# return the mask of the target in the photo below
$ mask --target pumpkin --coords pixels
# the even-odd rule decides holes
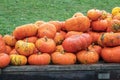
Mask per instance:
[[[17,66],[21,66],[27,64],[27,57],[24,57],[26,56],[15,54],[17,55],[13,54],[11,55],[10,56],[10,61],[11,59],[10,63],[13,65]]]
[[[10,54],[10,53],[12,50],[12,48],[10,46],[6,45],[6,49],[5,53]]]
[[[110,26],[110,31],[115,32],[120,32],[120,20],[112,20],[111,23],[112,21],[112,26]]]
[[[102,46],[109,46],[113,47],[114,46],[119,46],[120,44],[120,33],[104,33],[102,34],[101,34],[98,40],[98,44]]]
[[[88,49],[92,51],[96,51],[99,55],[100,57],[101,55],[101,53],[102,47],[93,43],[89,46],[88,45]]]
[[[54,38],[55,43],[58,45],[60,45],[63,41],[65,38],[66,33],[63,31],[59,31],[61,32],[57,32]]]
[[[9,55],[4,53],[0,53],[0,68],[3,68],[9,65],[10,61],[10,56]]]
[[[47,38],[48,37],[44,37],[39,39],[38,39],[35,44],[37,49],[41,52],[46,53],[51,53],[55,51],[56,45],[56,44],[53,39]]]
[[[77,13],[74,13],[72,17],[84,16],[84,14],[80,12],[75,12]]]
[[[50,63],[51,59],[51,58],[50,54],[46,53],[44,53],[38,52],[38,53],[30,55],[28,58],[28,63],[31,65],[48,65]]]
[[[70,31],[66,33],[65,38],[69,37],[73,35],[77,35],[75,34],[81,35],[83,32],[74,31]]]
[[[106,31],[108,27],[109,27],[111,23],[107,20],[95,20],[97,21],[92,21],[91,25],[92,29],[92,30],[97,31]]]
[[[6,49],[6,45],[1,35],[0,38],[0,53],[5,53]]]
[[[11,35],[7,35],[7,34],[3,36],[3,39],[6,44],[10,46],[15,46],[15,44],[17,41],[14,36]]]
[[[42,23],[38,29],[38,34],[36,35],[40,38],[41,38],[45,36],[49,37],[47,38],[52,38],[52,40],[55,36],[56,32],[57,31],[55,26],[52,24],[48,23],[44,23],[43,25]]]
[[[35,43],[38,38],[36,36],[33,36],[25,38],[22,40],[25,41],[26,43],[26,41],[31,43]]]
[[[62,25],[60,21],[49,21],[49,23],[54,25],[56,28],[57,32],[61,31]]]
[[[38,27],[34,24],[27,24],[23,25],[16,27],[14,31],[13,32],[13,36],[15,36],[15,38],[19,40],[20,39],[27,38],[25,37],[35,36],[37,33]]]
[[[33,53],[35,49],[35,45],[33,43],[25,42],[21,40],[18,40],[16,43],[15,48],[18,53],[25,56],[29,56],[29,55],[33,54]]]
[[[60,52],[64,51],[64,49],[62,45],[57,45],[56,48],[55,52]]]
[[[80,51],[76,54],[78,62],[79,62],[83,64],[94,64],[98,62],[99,60],[99,56],[97,52],[92,50],[93,51],[89,50],[82,50]]]
[[[120,63],[120,46],[115,46],[117,47],[104,47],[101,52],[101,56],[104,61],[107,62],[116,63]]]
[[[87,11],[87,17],[91,19],[92,20],[98,20],[102,15],[102,11],[98,9],[91,9]]]
[[[55,52],[51,54],[51,57],[53,64],[64,65],[69,65],[77,63],[76,62],[76,55],[74,53],[70,53],[66,52],[62,51],[64,52]]]
[[[115,7],[111,10],[113,11],[111,12],[113,16],[114,16],[120,13],[120,7]]]
[[[79,31],[84,32],[88,30],[90,26],[90,21],[88,17],[84,16],[77,16],[79,17],[74,17],[70,18],[65,21],[65,29],[68,31]]]
[[[86,33],[84,33],[80,35],[74,35],[67,38],[63,41],[62,45],[65,50],[65,51],[70,52],[77,52],[88,47],[91,43],[92,41],[92,39],[90,35]]]

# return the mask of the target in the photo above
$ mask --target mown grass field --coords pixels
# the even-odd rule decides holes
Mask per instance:
[[[112,8],[120,5],[120,0],[0,0],[0,34],[4,35],[5,34],[10,34],[14,28],[20,25],[26,24],[29,23],[33,23],[38,20],[42,20],[46,21],[55,20],[63,21],[70,17],[76,12],[81,12],[85,14],[86,16],[86,12],[90,9],[94,8],[108,11],[110,13]]]

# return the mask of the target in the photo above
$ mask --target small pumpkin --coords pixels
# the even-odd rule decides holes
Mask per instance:
[[[47,23],[43,23],[43,25],[42,23],[38,29],[38,34],[36,35],[40,38],[41,38],[45,36],[49,38],[53,38],[52,39],[54,38],[57,31],[55,26],[53,24]]]
[[[12,50],[12,48],[10,46],[6,45],[6,49],[5,53],[10,54],[10,53]]]
[[[97,21],[92,21],[91,26],[93,31],[106,31],[107,29],[110,25],[111,24],[110,21],[106,20],[95,20]]]
[[[120,13],[120,7],[115,7],[111,10],[113,11],[111,12],[113,16],[114,16]]]
[[[102,58],[105,62],[116,63],[120,63],[120,46],[115,46],[117,47],[104,47],[101,52],[101,56]]]
[[[6,35],[3,36],[3,39],[6,44],[10,46],[15,46],[15,45],[17,41],[14,36],[6,34]]]
[[[91,19],[92,20],[98,20],[102,15],[102,11],[98,9],[91,9],[87,11],[87,17]]]
[[[32,36],[30,37],[24,38],[23,41],[25,41],[26,43],[26,41],[31,43],[35,43],[36,42],[38,38],[36,36]]]
[[[37,34],[38,27],[34,24],[26,24],[24,25],[23,25],[16,27],[14,31],[13,32],[13,36],[17,39],[19,40],[27,37],[34,36]]]
[[[9,55],[4,53],[0,53],[0,68],[3,68],[9,65],[10,61],[10,56]]]
[[[76,55],[73,53],[68,53],[63,51],[61,52],[55,52],[51,54],[51,56],[53,64],[64,65],[69,65],[77,63],[76,62]]]
[[[73,35],[67,38],[63,41],[62,45],[65,50],[65,51],[70,52],[77,52],[88,47],[91,43],[92,41],[92,39],[90,35],[86,33],[84,33],[80,35]]]
[[[73,35],[77,35],[75,34],[81,35],[83,32],[74,31],[70,31],[66,33],[65,38],[69,37]]]
[[[18,40],[16,43],[15,48],[18,53],[25,56],[29,56],[29,55],[33,54],[33,53],[35,49],[35,45],[33,43],[25,42],[21,40]]]
[[[51,58],[50,54],[46,53],[44,53],[38,52],[38,53],[30,55],[28,58],[28,63],[31,65],[46,65],[50,64]]]
[[[88,17],[84,16],[77,16],[79,17],[74,17],[70,18],[65,21],[65,29],[68,31],[79,31],[84,32],[88,30],[90,26],[90,21]]]
[[[24,57],[26,56],[15,54],[17,55],[13,54],[9,56],[11,57],[10,58],[11,62],[9,62],[13,65],[17,66],[21,66],[27,64],[27,57]]]
[[[110,47],[119,46],[120,44],[120,33],[114,33],[110,32],[112,33],[105,33],[101,34],[98,40],[98,44],[102,46],[110,46],[108,47],[112,46]]]
[[[93,51],[89,50],[84,50],[80,51],[76,54],[77,58],[78,61],[83,64],[94,64],[98,62],[99,60],[99,56],[97,52],[92,50]]]
[[[52,39],[45,37],[38,39],[35,44],[37,49],[41,52],[46,53],[51,53],[55,51],[56,45],[55,41]]]

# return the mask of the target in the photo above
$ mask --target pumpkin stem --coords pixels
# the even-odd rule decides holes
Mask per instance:
[[[95,43],[92,43],[92,47],[94,47]]]
[[[62,50],[61,53],[64,54],[65,52],[66,51]]]

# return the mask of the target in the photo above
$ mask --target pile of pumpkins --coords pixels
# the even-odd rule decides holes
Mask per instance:
[[[0,39],[0,68],[3,68],[9,65],[21,66],[22,65],[46,65],[50,64],[57,65],[62,65],[81,64],[94,64],[100,61],[101,58],[104,62],[116,63],[120,63],[120,7],[114,7],[111,13],[109,13],[104,10],[95,9],[91,9],[87,11],[86,15],[80,12],[76,12],[72,17],[67,19],[64,21],[50,21],[46,22],[41,20],[37,21],[34,23],[27,24],[19,26],[16,27],[11,34],[7,34],[3,36],[1,34]]]

